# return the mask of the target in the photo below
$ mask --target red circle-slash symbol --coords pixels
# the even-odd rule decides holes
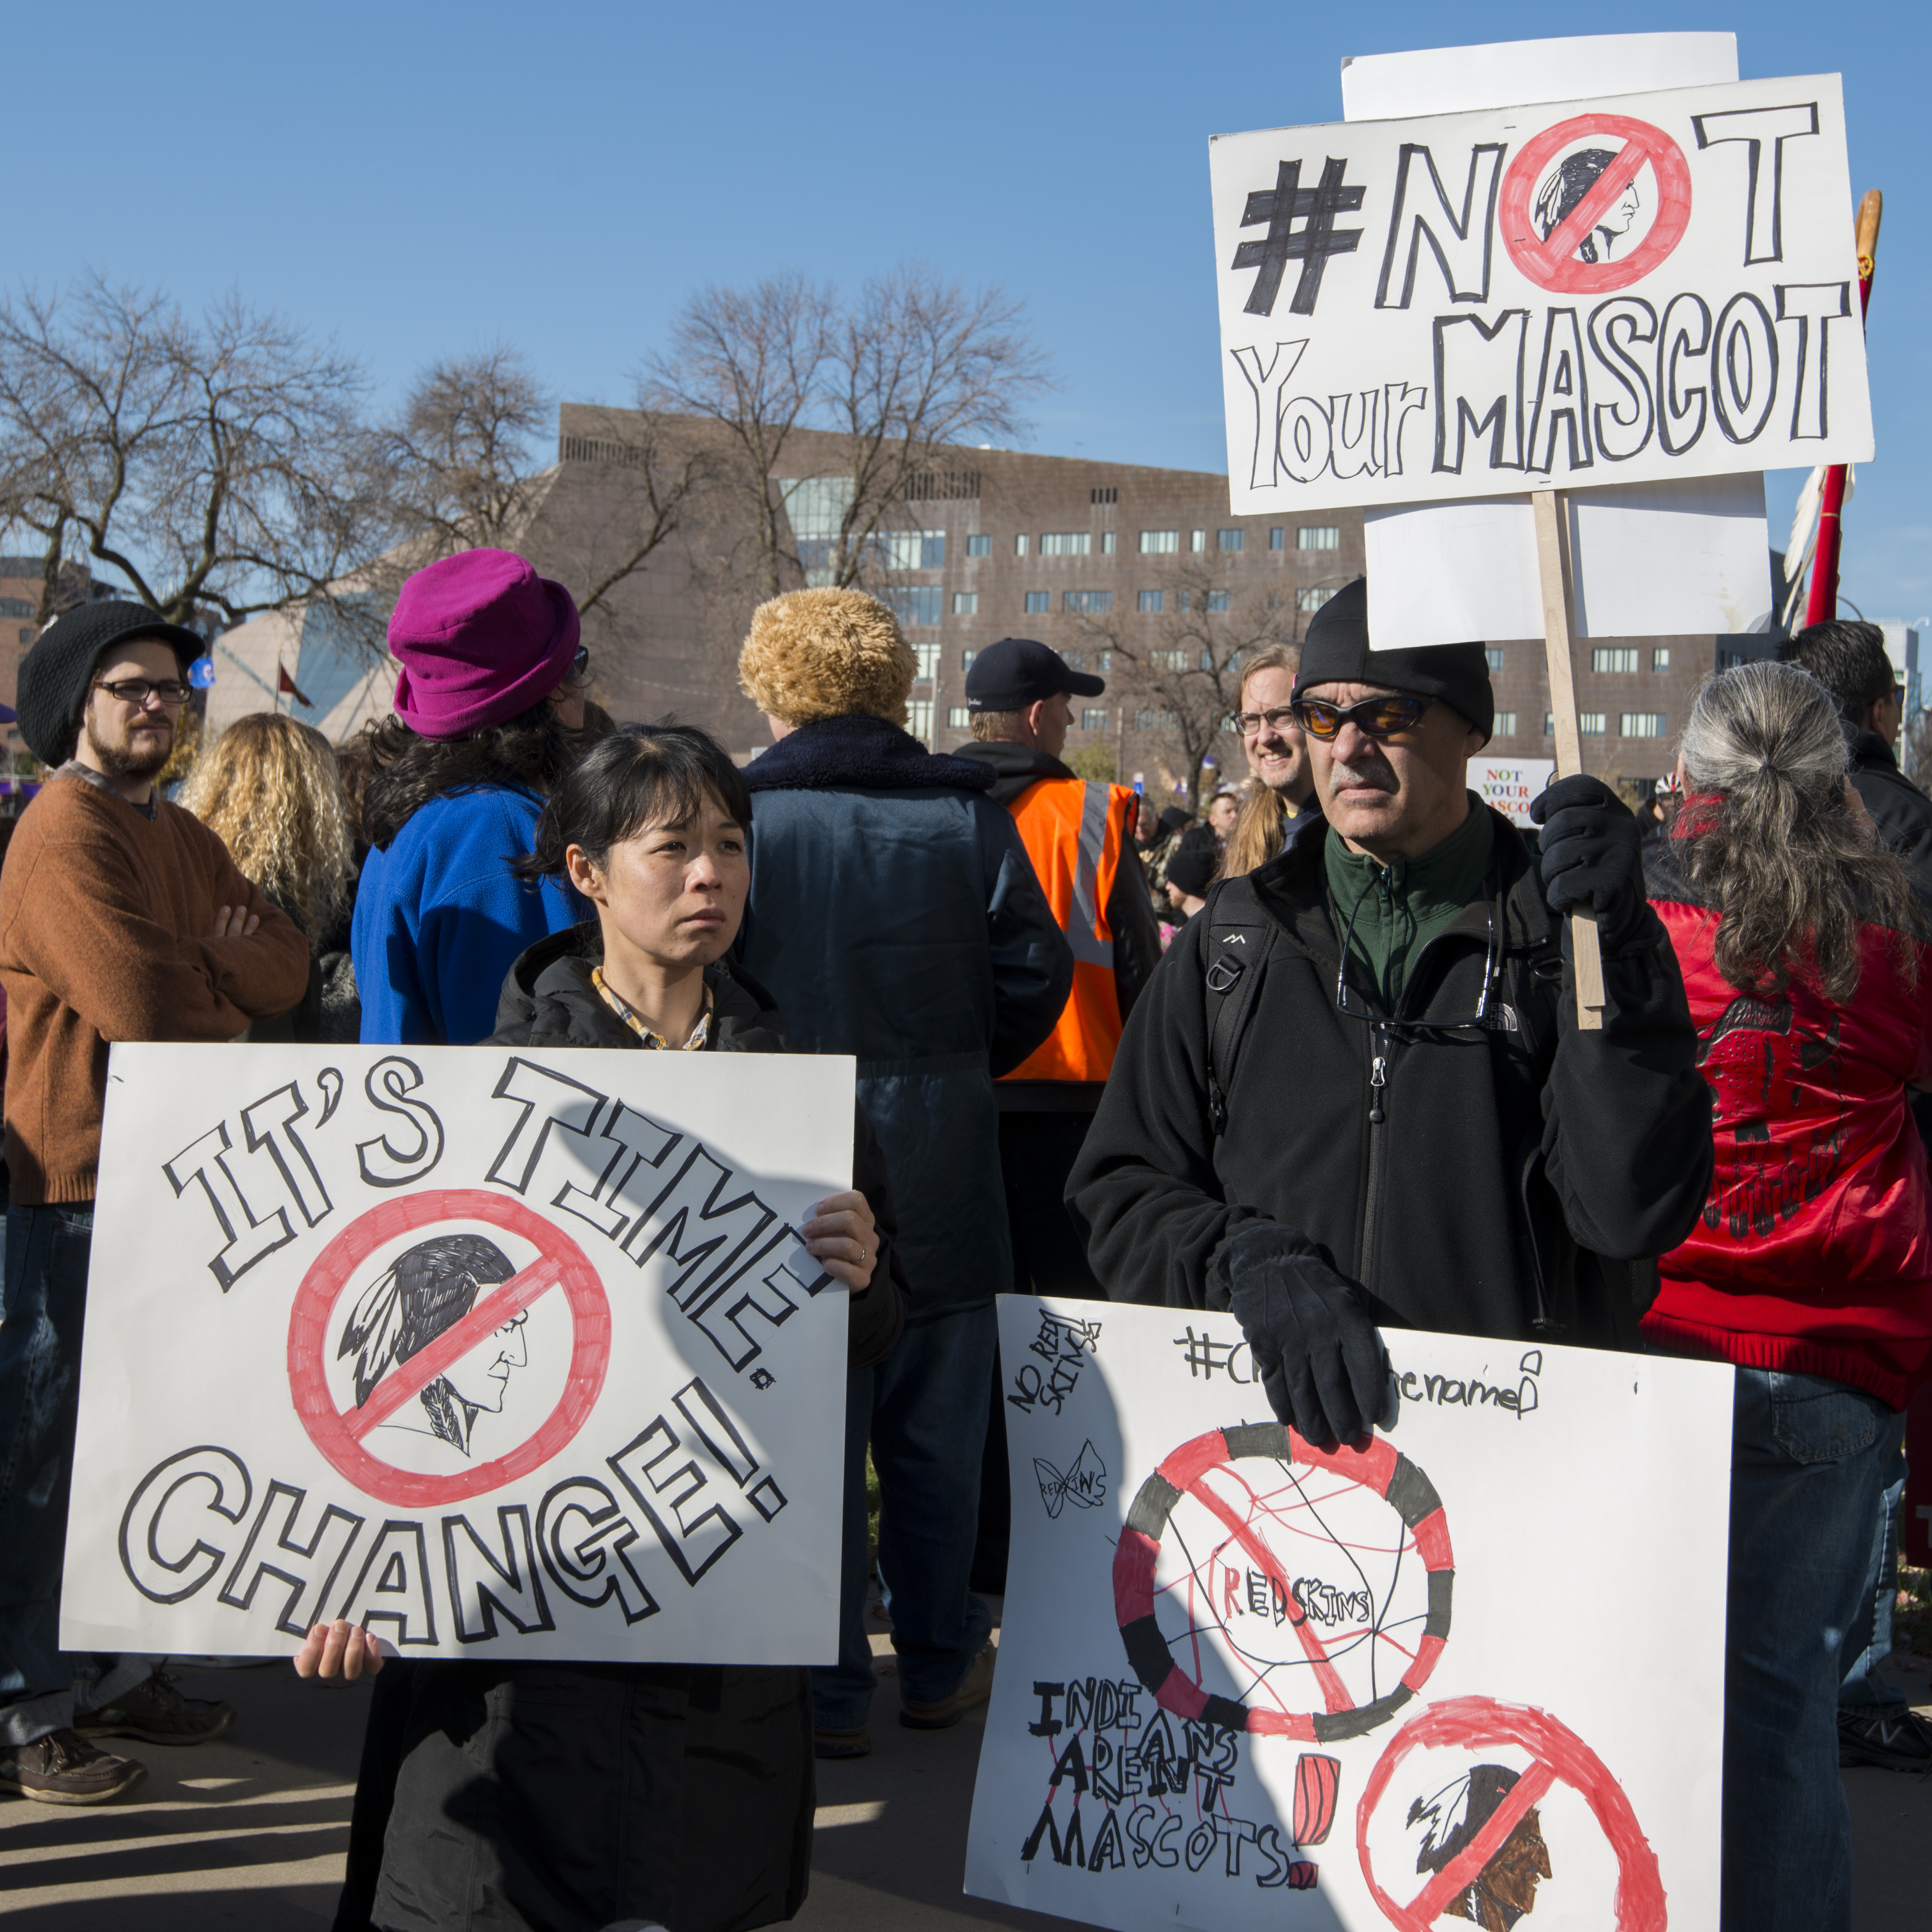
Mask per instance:
[[[1614,1905],[1616,1932],[1662,1932],[1666,1921],[1665,1896],[1656,1858],[1624,1792],[1602,1761],[1562,1724],[1539,1710],[1472,1696],[1436,1704],[1407,1724],[1394,1736],[1365,1786],[1357,1810],[1357,1844],[1361,1868],[1370,1890],[1389,1922],[1405,1932],[1427,1932],[1450,1903],[1468,1888],[1520,1825],[1525,1814],[1557,1783],[1569,1786],[1588,1804],[1618,1863]],[[1375,1879],[1368,1843],[1368,1828],[1377,1805],[1403,1760],[1418,1749],[1444,1747],[1480,1748],[1517,1745],[1531,1755],[1533,1761],[1468,1843],[1414,1897],[1404,1904],[1391,1897]]]
[[[1528,142],[1508,167],[1501,190],[1498,215],[1505,248],[1523,275],[1543,289],[1560,294],[1604,295],[1629,286],[1659,267],[1682,240],[1690,218],[1691,187],[1688,164],[1680,146],[1664,130],[1638,119],[1593,112],[1556,124]],[[1619,142],[1614,159],[1546,238],[1540,236],[1532,212],[1538,184],[1561,151],[1585,139],[1603,148]],[[1628,254],[1618,260],[1594,262],[1576,259],[1577,248],[1648,164],[1652,170],[1658,202],[1648,231]]]
[[[416,1508],[454,1502],[501,1486],[542,1466],[572,1440],[593,1408],[608,1370],[610,1312],[599,1276],[580,1249],[565,1232],[520,1203],[477,1190],[429,1190],[386,1202],[361,1216],[335,1238],[308,1270],[295,1298],[289,1333],[288,1370],[295,1408],[311,1439],[327,1460],[362,1492],[386,1502]],[[524,1238],[538,1250],[534,1262],[478,1299],[466,1316],[384,1375],[363,1404],[338,1412],[327,1384],[326,1368],[332,1312],[354,1273],[373,1252],[397,1237],[429,1226],[464,1221],[484,1222]],[[528,1309],[552,1288],[561,1288],[572,1314],[572,1360],[562,1396],[536,1433],[507,1454],[447,1476],[399,1468],[368,1451],[362,1438],[496,1330]]]

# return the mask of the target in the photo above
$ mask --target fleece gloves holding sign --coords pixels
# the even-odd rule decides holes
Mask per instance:
[[[1630,939],[1645,909],[1640,828],[1629,808],[1598,778],[1576,774],[1552,783],[1530,806],[1531,817],[1542,827],[1540,872],[1549,904],[1560,914],[1589,905],[1598,916],[1602,944],[1612,948]]]
[[[1276,1417],[1323,1450],[1360,1439],[1373,1424],[1393,1420],[1394,1393],[1387,1353],[1369,1311],[1364,1291],[1335,1270],[1326,1252],[1292,1227],[1257,1222],[1235,1234],[1216,1254],[1212,1268],[1248,1341],[1264,1393]]]

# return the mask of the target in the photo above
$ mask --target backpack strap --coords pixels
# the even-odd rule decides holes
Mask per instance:
[[[1278,927],[1263,914],[1248,878],[1243,876],[1223,882],[1215,888],[1207,908],[1206,969],[1204,980],[1208,1096],[1213,1132],[1218,1138],[1227,1125],[1226,1094],[1231,1086],[1234,1062],[1279,934]]]

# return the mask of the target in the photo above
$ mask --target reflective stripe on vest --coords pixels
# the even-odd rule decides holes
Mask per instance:
[[[1052,1035],[1006,1078],[1020,1081],[1099,1082],[1108,1078],[1123,1025],[1114,976],[1114,944],[1106,910],[1122,857],[1122,833],[1132,794],[1126,788],[1073,779],[1046,779],[1028,788],[1010,808],[1056,920],[1065,933],[1075,956],[1074,985]]]

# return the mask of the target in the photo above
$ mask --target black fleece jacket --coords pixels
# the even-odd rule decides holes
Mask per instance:
[[[1849,776],[1886,844],[1909,863],[1923,866],[1932,862],[1932,800],[1900,771],[1889,744],[1873,731],[1847,728],[1850,761]]]
[[[500,998],[496,1028],[487,1044],[534,1048],[601,1047],[643,1050],[643,1043],[596,990],[590,975],[602,959],[601,928],[588,921],[542,940],[519,956],[507,975]],[[862,1108],[855,1115],[853,1186],[866,1196],[875,1217],[879,1246],[878,1263],[868,1289],[849,1298],[848,1366],[870,1366],[888,1354],[903,1331],[908,1297],[896,1241],[897,1222],[884,1157]],[[781,1053],[794,1051],[770,998],[747,975],[721,962],[705,970],[712,998],[713,1016],[706,1051]]]
[[[1526,844],[1506,819],[1493,814],[1496,857],[1485,890],[1417,957],[1394,1018],[1450,1024],[1474,1016],[1485,974],[1492,904],[1502,959],[1487,1024],[1405,1040],[1336,1009],[1337,938],[1324,887],[1324,829],[1251,875],[1220,886],[1172,946],[1133,1015],[1067,1194],[1096,1274],[1116,1300],[1207,1307],[1212,1259],[1232,1233],[1258,1220],[1298,1228],[1372,1292],[1382,1320],[1450,1333],[1635,1347],[1637,1320],[1655,1292],[1655,1258],[1684,1238],[1702,1208],[1712,1163],[1709,1104],[1681,976],[1662,925],[1648,910],[1631,942],[1604,960],[1610,1006],[1601,1032],[1579,1031],[1565,924],[1550,912]],[[1230,959],[1264,951],[1264,975],[1226,1085],[1226,1130],[1216,1136],[1208,1100],[1206,981],[1217,913],[1228,918],[1244,896],[1256,929],[1242,946],[1215,946]],[[1374,996],[1351,974],[1351,1007],[1376,1014]]]

